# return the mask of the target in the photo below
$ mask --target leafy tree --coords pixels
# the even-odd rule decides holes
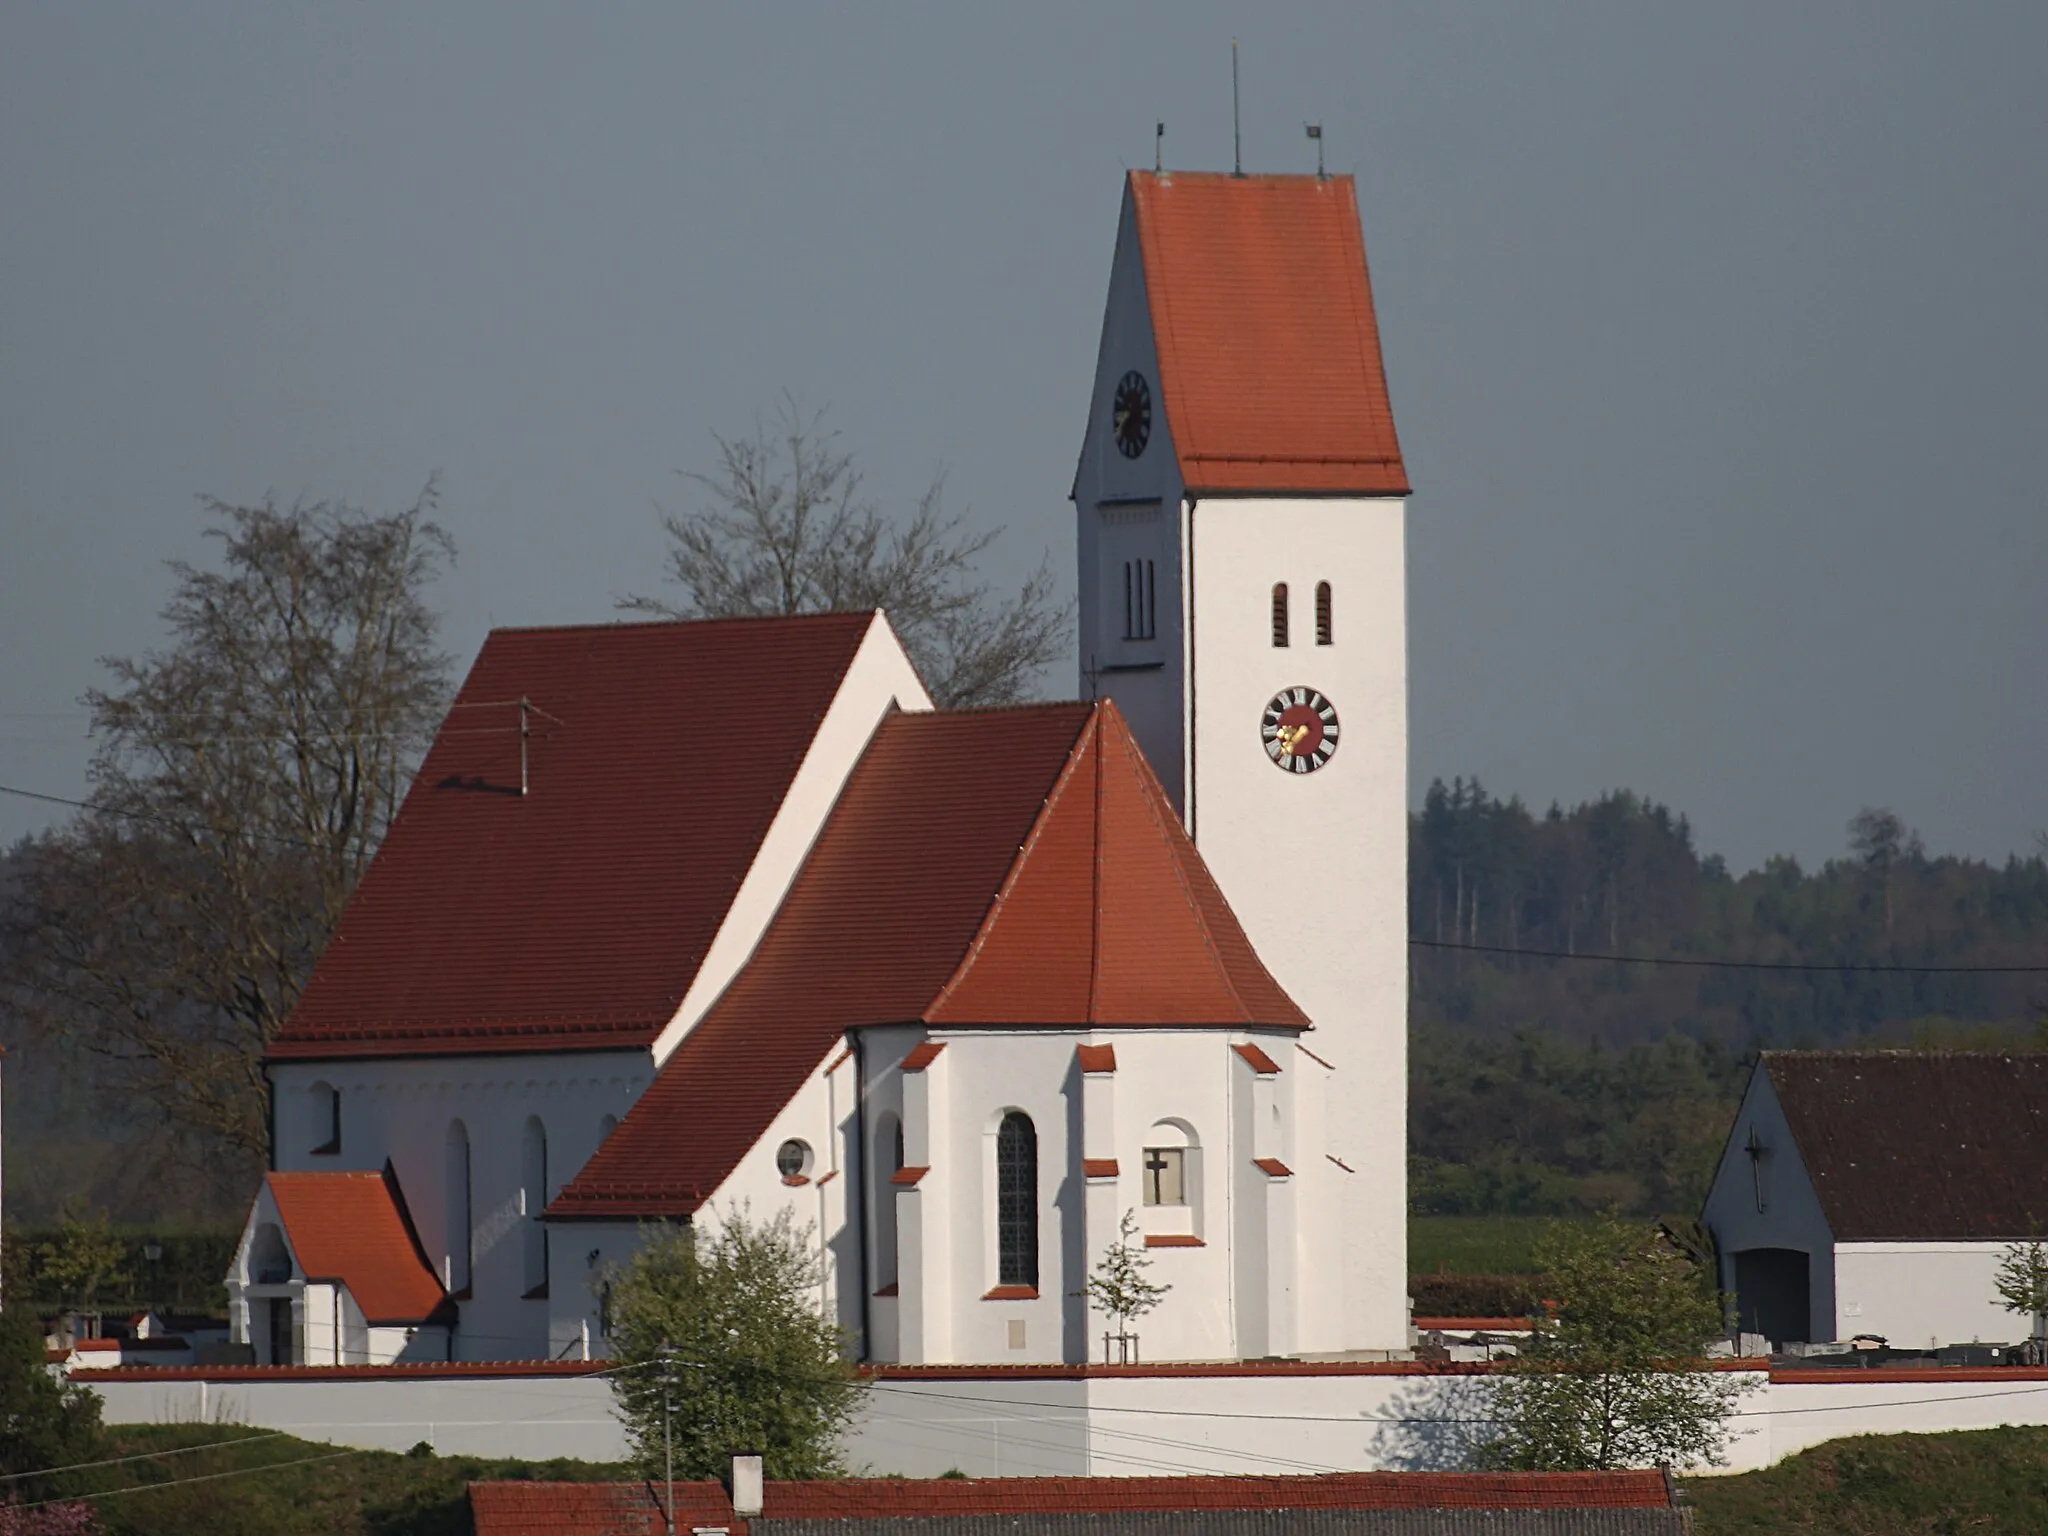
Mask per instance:
[[[1723,1330],[1722,1305],[1703,1271],[1654,1231],[1609,1218],[1593,1224],[1558,1224],[1539,1245],[1536,1258],[1556,1299],[1532,1319],[1533,1336],[1498,1384],[1495,1406],[1498,1428],[1480,1454],[1492,1466],[1521,1470],[1601,1470],[1662,1465],[1682,1468],[1723,1463],[1727,1418],[1741,1389],[1702,1358],[1705,1341]]]
[[[0,1472],[19,1484],[26,1480],[38,1498],[63,1489],[42,1479],[24,1480],[21,1474],[44,1473],[92,1459],[99,1444],[101,1403],[96,1394],[47,1366],[44,1328],[32,1308],[16,1300],[0,1307]]]
[[[885,609],[936,703],[948,707],[1011,703],[1028,695],[1043,668],[1063,654],[1072,606],[1057,599],[1048,561],[1042,563],[1011,599],[999,598],[974,569],[1000,531],[972,532],[961,516],[943,511],[943,478],[934,479],[905,517],[892,516],[866,495],[854,457],[823,424],[822,412],[806,416],[787,395],[774,422],[741,439],[716,436],[719,466],[711,473],[684,474],[702,496],[700,505],[662,520],[670,539],[668,574],[684,591],[678,603],[636,594],[621,601],[624,608],[672,617],[710,617]]]
[[[819,1265],[810,1228],[797,1229],[786,1208],[765,1224],[754,1224],[745,1211],[728,1211],[705,1231],[688,1225],[647,1231],[639,1253],[611,1276],[610,1331],[617,1367],[611,1379],[639,1468],[653,1478],[665,1477],[671,1452],[676,1478],[724,1477],[734,1454],[759,1453],[771,1479],[817,1478],[843,1472],[837,1441],[856,1411],[861,1387],[838,1326],[821,1315],[818,1303]]]
[[[124,1282],[123,1265],[128,1245],[112,1232],[110,1222],[104,1212],[91,1221],[66,1212],[55,1234],[39,1243],[38,1253],[40,1278],[47,1287],[56,1292],[62,1305],[73,1310],[94,1310],[106,1288]]]
[[[1094,1274],[1087,1279],[1085,1291],[1091,1301],[1114,1320],[1119,1341],[1128,1338],[1130,1324],[1158,1306],[1172,1287],[1151,1281],[1145,1273],[1152,1261],[1140,1241],[1134,1212],[1127,1209],[1120,1222],[1117,1237],[1108,1244]]]
[[[174,561],[166,650],[107,661],[114,684],[86,696],[99,746],[92,764],[92,808],[34,845],[0,921],[0,952],[11,954],[11,996],[31,1019],[105,1057],[130,1094],[246,1164],[267,1150],[262,1051],[287,1016],[395,811],[448,692],[447,665],[423,591],[452,558],[452,543],[432,518],[433,485],[410,510],[378,516],[336,503],[242,506],[208,500],[221,559],[216,569]]]
[[[2034,1340],[2048,1339],[2048,1246],[2036,1235],[2025,1241],[2009,1245],[2002,1250],[1994,1284],[2005,1309],[2027,1317]]]

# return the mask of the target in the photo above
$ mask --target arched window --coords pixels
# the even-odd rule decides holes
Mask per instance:
[[[450,1122],[446,1140],[446,1256],[444,1264],[444,1283],[450,1292],[464,1292],[470,1289],[473,1252],[471,1209],[471,1153],[469,1136],[463,1121],[457,1119]]]
[[[999,1285],[1036,1288],[1038,1283],[1038,1236],[1037,1157],[1035,1128],[1029,1116],[1014,1110],[1003,1117],[997,1135],[997,1230]]]
[[[1272,645],[1276,648],[1286,648],[1289,644],[1289,627],[1288,586],[1284,581],[1273,585],[1271,600]]]
[[[522,1167],[521,1210],[526,1219],[524,1236],[525,1294],[529,1297],[546,1296],[549,1277],[549,1234],[542,1217],[548,1197],[547,1137],[542,1121],[536,1116],[527,1119],[522,1138]]]
[[[890,1181],[892,1176],[904,1166],[904,1147],[901,1120],[892,1113],[884,1113],[877,1120],[874,1140],[876,1207],[875,1240],[878,1290],[887,1290],[896,1286],[899,1280],[899,1244],[896,1205],[897,1191]]]
[[[1189,1122],[1171,1117],[1156,1122],[1145,1131],[1140,1160],[1142,1221],[1148,1235],[1199,1236],[1201,1229],[1202,1188],[1199,1140]]]
[[[1315,603],[1316,613],[1316,642],[1320,647],[1332,644],[1332,589],[1328,580],[1317,583]]]
[[[310,1149],[313,1154],[319,1155],[340,1153],[341,1147],[341,1100],[339,1090],[326,1082],[316,1082],[309,1091],[311,1113],[312,1135],[316,1144]]]

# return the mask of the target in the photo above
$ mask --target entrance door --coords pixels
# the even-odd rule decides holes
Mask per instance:
[[[278,1365],[293,1364],[291,1306],[290,1298],[275,1298],[268,1301],[268,1336],[269,1354],[268,1363]]]
[[[1789,1342],[1808,1342],[1811,1330],[1810,1257],[1802,1251],[1768,1248],[1737,1252],[1734,1257],[1739,1320],[1742,1331],[1761,1334],[1777,1347]]]

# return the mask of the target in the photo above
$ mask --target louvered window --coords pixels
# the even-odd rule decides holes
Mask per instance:
[[[1285,582],[1273,584],[1271,601],[1272,646],[1283,649],[1289,645],[1289,624],[1288,587]]]
[[[1003,1118],[997,1136],[997,1230],[1000,1285],[1036,1287],[1038,1282],[1038,1228],[1036,1135],[1031,1118],[1014,1110]]]
[[[1318,582],[1316,590],[1316,642],[1320,647],[1332,644],[1332,590],[1329,581]]]

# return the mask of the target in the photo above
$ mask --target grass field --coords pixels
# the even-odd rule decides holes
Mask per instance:
[[[1684,1493],[1696,1512],[1695,1536],[2002,1536],[2037,1536],[2048,1529],[2048,1427],[2015,1427],[1968,1432],[1860,1437],[1830,1442],[1761,1472],[1685,1480]]]
[[[91,1494],[99,1530],[113,1536],[357,1536],[465,1536],[471,1529],[465,1488],[472,1479],[592,1480],[621,1477],[621,1468],[565,1461],[539,1463],[353,1451],[279,1434],[215,1424],[110,1427],[101,1457],[151,1457],[68,1475],[71,1481],[26,1490],[30,1499]]]
[[[1519,1274],[1535,1272],[1531,1249],[1540,1233],[1559,1218],[1504,1216],[1467,1217],[1455,1216],[1420,1216],[1409,1218],[1409,1271],[1416,1275],[1443,1272],[1473,1274]]]

